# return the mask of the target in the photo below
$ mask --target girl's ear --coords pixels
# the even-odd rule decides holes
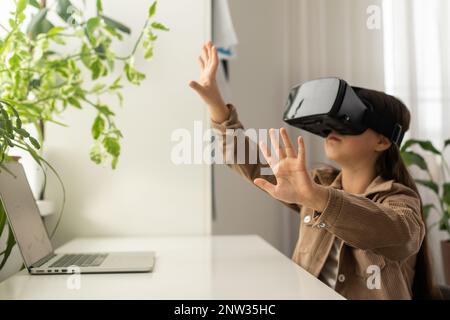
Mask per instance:
[[[390,148],[392,144],[392,143],[388,138],[381,134],[378,134],[378,138],[377,142],[375,146],[375,151],[379,152],[383,152]]]

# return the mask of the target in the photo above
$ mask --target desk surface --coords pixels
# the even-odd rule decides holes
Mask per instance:
[[[93,252],[156,251],[156,264],[153,273],[135,274],[87,274],[75,279],[73,275],[45,275],[31,276],[25,269],[0,284],[0,299],[176,299],[309,299],[342,299],[344,298],[301,268],[257,236],[219,236],[207,237],[194,236],[186,237],[128,238],[123,239],[109,238],[86,238],[73,240],[56,251],[60,253]],[[77,283],[81,284],[77,290]]]

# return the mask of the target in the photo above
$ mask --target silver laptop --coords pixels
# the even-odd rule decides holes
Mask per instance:
[[[114,273],[137,272],[152,272],[155,261],[154,252],[105,253],[87,254],[82,253],[74,254],[55,254],[51,242],[41,217],[23,168],[21,164],[16,162],[4,163],[7,170],[0,168],[0,199],[5,209],[10,225],[23,258],[25,265],[31,274],[54,274],[77,273]]]

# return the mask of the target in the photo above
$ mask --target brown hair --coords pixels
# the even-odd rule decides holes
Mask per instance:
[[[377,113],[392,119],[401,125],[406,132],[410,127],[411,117],[410,112],[403,102],[396,98],[385,93],[367,89],[362,89],[358,88],[356,91],[358,96],[363,100],[369,102]],[[413,299],[437,299],[441,298],[440,292],[435,284],[433,276],[429,246],[426,235],[417,256],[415,271],[415,275],[412,289]],[[420,198],[419,192],[414,179],[413,179],[401,157],[399,147],[393,143],[391,147],[382,154],[378,159],[376,165],[376,170],[378,175],[387,180],[393,180],[406,186],[415,191]],[[426,225],[426,220],[422,209],[422,219]]]

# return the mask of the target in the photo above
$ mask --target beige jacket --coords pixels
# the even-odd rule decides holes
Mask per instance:
[[[414,275],[416,257],[425,235],[425,227],[421,216],[419,196],[412,190],[394,181],[385,181],[378,176],[368,187],[363,195],[355,195],[342,191],[341,172],[331,169],[316,169],[311,172],[312,178],[321,185],[330,186],[328,204],[321,214],[309,208],[284,203],[300,214],[299,238],[292,257],[293,261],[315,276],[319,276],[336,237],[342,240],[338,266],[338,277],[335,290],[348,299],[412,299],[411,291]],[[251,181],[259,177],[275,183],[277,179],[273,176],[260,175],[261,168],[266,167],[258,160],[258,164],[228,165],[234,170]],[[228,105],[231,111],[229,119],[221,124],[212,122],[212,127],[219,130],[224,136],[227,129],[242,129],[235,107]],[[254,143],[246,137],[246,150]],[[224,148],[226,149],[226,139],[224,138]]]

